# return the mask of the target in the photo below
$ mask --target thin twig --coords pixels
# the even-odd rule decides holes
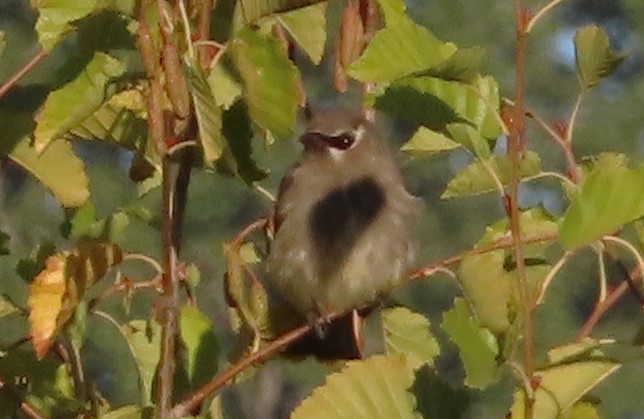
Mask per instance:
[[[575,340],[576,342],[580,342],[589,336],[604,314],[623,296],[629,291],[629,281],[622,281],[616,288],[609,292],[605,300],[597,303],[593,311],[580,330]],[[643,275],[638,265],[628,275],[631,281],[635,282],[637,277]]]
[[[530,33],[533,28],[537,22],[539,20],[547,13],[565,0],[553,0],[545,6],[531,18],[529,23],[527,25],[526,29],[526,33]]]
[[[451,265],[459,262],[466,256],[478,255],[490,252],[496,250],[505,249],[514,247],[515,243],[512,237],[504,237],[496,242],[483,246],[455,255],[450,256],[414,271],[408,277],[409,280],[416,280],[424,278],[438,271],[437,268]],[[557,239],[559,235],[552,233],[545,234],[536,234],[523,237],[523,244],[553,241]]]
[[[50,54],[46,50],[42,50],[35,55],[22,67],[5,82],[0,88],[0,98],[4,97],[13,87],[16,83],[30,71],[45,58]]]

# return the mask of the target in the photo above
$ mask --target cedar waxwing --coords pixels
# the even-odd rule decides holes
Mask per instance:
[[[357,112],[337,108],[323,111],[315,116],[304,134],[300,137],[304,150],[300,161],[281,182],[274,214],[275,236],[267,259],[267,272],[270,281],[286,301],[309,321],[331,313],[350,312],[355,309],[364,309],[403,280],[415,258],[417,250],[415,235],[417,219],[422,207],[421,200],[411,195],[405,188],[401,174],[386,146],[378,136],[377,128]],[[334,325],[329,325],[330,333],[317,337],[332,346],[337,336],[346,336],[346,332],[333,333]],[[355,328],[356,311],[341,320],[351,328]],[[342,357],[359,357],[361,347],[356,354]]]

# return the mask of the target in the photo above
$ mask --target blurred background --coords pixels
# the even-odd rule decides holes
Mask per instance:
[[[578,159],[607,150],[625,153],[632,163],[640,164],[644,156],[644,2],[640,0],[569,0],[554,10],[534,29],[528,43],[527,106],[550,122],[566,121],[578,93],[572,37],[578,27],[594,22],[608,30],[614,48],[629,55],[616,73],[586,96],[578,118],[573,142]],[[226,307],[222,295],[222,278],[225,268],[221,245],[249,222],[267,213],[271,203],[240,181],[217,174],[195,171],[189,192],[183,259],[196,264],[202,272],[198,300],[200,308],[213,319],[217,332],[221,334],[224,354],[231,346]],[[439,275],[398,289],[388,303],[402,304],[429,316],[443,351],[437,366],[440,377],[426,371],[415,393],[426,418],[502,418],[511,402],[512,378],[508,375],[486,391],[462,390],[462,370],[454,347],[439,328],[443,312],[450,308],[454,297],[460,293],[456,281]],[[493,194],[443,201],[439,198],[450,178],[470,161],[466,154],[457,152],[430,158],[399,157],[411,191],[425,199],[426,210],[420,231],[423,252],[419,264],[428,263],[470,248],[483,234],[487,226],[505,216],[499,199]],[[487,49],[484,71],[498,79],[503,97],[513,97],[514,34],[512,1],[412,0],[407,2],[411,16],[441,38],[463,47],[482,46]],[[36,181],[13,164],[3,161],[0,171],[0,230],[11,235],[11,255],[0,257],[0,293],[11,295],[15,301],[26,301],[26,286],[16,273],[16,262],[49,242],[61,250],[71,245],[59,234],[66,217],[56,200]],[[228,418],[282,418],[322,380],[330,367],[307,360],[298,362],[270,361],[252,379],[226,389],[224,403]],[[537,358],[543,362],[546,349],[570,341],[593,308],[598,288],[595,257],[584,251],[564,268],[550,289],[544,306],[537,311]],[[138,200],[136,189],[127,176],[132,156],[111,145],[93,141],[77,141],[74,148],[86,163],[97,217],[104,217],[124,206],[160,210],[160,191],[153,191]],[[49,91],[69,81],[69,66],[78,52],[78,41],[71,36],[0,101],[0,112],[34,112]],[[34,28],[35,17],[26,0],[0,0],[0,30],[6,32],[6,50],[0,60],[0,84],[40,50]],[[634,359],[592,392],[589,400],[598,402],[602,418],[644,419],[644,400],[641,396],[644,373],[644,359]],[[130,386],[114,385],[121,371],[131,367],[120,362],[120,349],[104,349],[113,336],[98,323],[89,330],[88,344],[84,347],[87,370],[115,405],[138,401],[135,381]],[[339,103],[359,106],[357,85],[342,97],[332,88],[332,62],[328,57],[316,68],[301,54],[298,61],[313,108]],[[644,340],[642,313],[634,297],[628,296],[607,314],[592,336],[618,339],[626,343]],[[257,138],[253,155],[271,174],[260,184],[272,192],[300,151],[296,141],[284,140],[267,147]],[[160,256],[160,238],[147,221],[132,219],[116,240],[127,250]],[[554,181],[540,181],[522,186],[522,205],[540,205],[558,216],[565,207],[560,188]],[[528,138],[530,148],[540,153],[544,170],[566,170],[560,150],[531,125]],[[414,128],[383,118],[381,122],[390,135],[393,148],[409,137]],[[153,296],[144,293],[135,298],[131,315],[146,318]],[[336,33],[343,2],[330,2],[328,20],[329,34]],[[18,336],[26,325],[20,321],[2,327]],[[609,266],[612,284],[622,280],[618,270]],[[532,0],[524,3],[535,10],[547,2]],[[117,299],[103,303],[119,307]],[[327,42],[327,50],[334,45],[333,38]]]

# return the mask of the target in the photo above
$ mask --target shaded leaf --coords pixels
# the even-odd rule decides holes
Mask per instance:
[[[619,54],[610,48],[610,41],[604,29],[594,25],[589,25],[577,31],[574,38],[575,50],[578,78],[583,89],[588,89],[594,86],[603,78],[611,74],[620,63],[625,59],[625,55]]]
[[[35,117],[37,124],[34,134],[34,144],[36,151],[40,153],[55,139],[65,134],[99,109],[108,97],[114,92],[107,88],[111,81],[125,72],[125,64],[106,54],[97,52],[78,77],[62,87],[50,93],[41,109]]]
[[[12,302],[3,296],[0,295],[0,319],[9,315],[20,311],[21,310],[12,303]]]
[[[28,304],[31,309],[29,317],[32,341],[38,357],[42,359],[53,343],[54,337],[70,319],[86,290],[106,273],[108,268],[122,261],[122,253],[118,247],[107,244],[95,242],[81,242],[75,250],[61,252],[47,258],[44,269],[29,286],[29,293]]]
[[[224,154],[217,165],[217,169],[222,172],[233,176],[237,175],[245,182],[250,185],[252,182],[263,179],[267,173],[264,169],[259,167],[252,157],[252,153],[251,142],[253,134],[247,108],[245,102],[239,101],[232,106],[223,116],[223,131],[225,136],[228,140],[229,147],[224,151]]]
[[[370,418],[417,418],[415,397],[407,390],[413,385],[414,376],[413,371],[408,365],[405,357],[401,355],[391,355],[387,356],[377,355],[362,361],[348,362],[346,367],[340,372],[329,375],[324,385],[318,388],[293,411],[291,417],[295,419],[307,419],[322,418],[326,419],[343,418],[347,419]]]
[[[364,82],[389,82],[419,71],[426,70],[447,60],[457,49],[454,44],[442,42],[427,29],[414,22],[404,13],[405,7],[403,2],[399,0],[378,0],[385,15],[385,27],[376,33],[369,43],[361,57],[352,64],[349,70],[349,76]]]
[[[161,329],[160,325],[154,321],[133,320],[124,326],[124,334],[132,351],[133,355],[139,371],[140,382],[142,398],[142,405],[146,406],[150,404],[152,399],[152,385],[160,355]]]
[[[204,164],[209,167],[212,167],[213,163],[219,159],[225,146],[222,130],[221,111],[216,102],[205,74],[201,69],[198,63],[193,63],[187,66],[190,89],[193,99],[199,130],[199,139],[203,150]]]
[[[452,341],[457,345],[466,373],[465,382],[466,386],[483,389],[497,380],[497,370],[496,357],[499,352],[498,344],[493,334],[486,328],[479,326],[470,312],[466,302],[461,298],[455,298],[454,307],[443,315],[442,327],[447,333]]]
[[[294,128],[299,101],[298,78],[298,70],[289,59],[285,50],[277,40],[263,36],[259,33],[249,28],[243,28],[231,44],[234,60],[245,86],[245,97],[251,119],[262,128],[271,132],[277,136],[288,136],[292,134]]]
[[[293,38],[298,45],[303,49],[315,65],[320,64],[324,50],[326,39],[326,14],[327,2],[322,2],[313,5],[277,15],[277,19],[284,27]]]
[[[308,6],[319,2],[322,0],[241,0],[241,8],[244,18],[247,23],[253,23],[258,19],[272,14],[285,12]]]
[[[0,57],[2,56],[6,47],[6,38],[5,33],[4,31],[0,31]]]
[[[401,146],[401,150],[412,155],[416,156],[431,155],[446,151],[450,151],[462,146],[455,142],[443,134],[429,129],[423,126],[420,126],[411,138]]]
[[[465,168],[460,172],[449,182],[445,191],[440,198],[445,199],[465,195],[473,195],[492,191],[497,189],[496,183],[488,170],[488,167],[496,174],[502,184],[506,185],[510,182],[511,162],[507,156],[494,156],[485,162],[479,159]],[[541,172],[539,154],[528,150],[519,164],[518,171],[519,180],[528,177],[533,176]]]
[[[560,224],[560,240],[563,246],[568,249],[584,245],[600,238],[604,235],[613,233],[629,222],[644,216],[644,163],[634,170],[620,165],[602,166],[593,171],[584,181],[579,192],[575,195]]]
[[[211,321],[195,307],[185,305],[180,309],[179,316],[179,333],[184,349],[184,355],[189,379],[192,387],[196,388],[204,384],[217,372],[219,345],[217,337],[213,329]]]
[[[439,356],[440,350],[437,341],[431,332],[429,320],[425,317],[406,308],[402,307],[383,310],[381,314],[383,331],[384,331],[386,351],[389,354],[400,354],[405,355],[411,368],[416,369],[425,364],[433,366],[435,357]]]

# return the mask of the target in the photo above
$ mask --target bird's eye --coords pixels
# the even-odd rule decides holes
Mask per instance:
[[[341,150],[345,150],[349,148],[354,144],[355,138],[352,132],[344,132],[334,136],[328,137],[328,142],[329,146]]]

